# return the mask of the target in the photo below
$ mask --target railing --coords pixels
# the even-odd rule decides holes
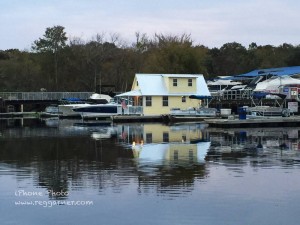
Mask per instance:
[[[170,113],[174,116],[216,116],[216,111],[218,111],[214,108],[200,108],[194,109],[194,108],[183,110],[175,108],[173,108]]]
[[[87,99],[94,93],[92,92],[0,92],[0,97],[4,100],[58,100],[66,98],[74,98]]]
[[[227,100],[238,100],[247,99],[251,99],[253,91],[252,89],[245,89],[241,90],[227,90],[221,91],[217,93],[214,93],[213,96],[222,100],[222,99]]]
[[[143,107],[141,106],[127,106],[126,110],[125,108],[124,110],[124,114],[129,115],[139,115],[143,114]]]

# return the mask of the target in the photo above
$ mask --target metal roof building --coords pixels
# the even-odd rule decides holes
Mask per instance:
[[[276,76],[282,76],[286,75],[291,76],[300,75],[300,66],[293,66],[291,67],[285,67],[275,68],[261,69],[257,69],[247,73],[243,74],[236,75],[224,78],[223,79],[237,80],[244,79],[250,79],[254,78],[258,76],[269,76],[267,75]]]

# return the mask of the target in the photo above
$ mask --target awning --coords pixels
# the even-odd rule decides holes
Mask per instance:
[[[208,96],[198,95],[190,95],[189,98],[192,99],[197,99],[201,100],[208,99],[212,99],[212,96]]]
[[[127,92],[116,95],[116,97],[121,97],[136,96],[142,96],[142,92],[141,94],[140,90],[134,90]]]

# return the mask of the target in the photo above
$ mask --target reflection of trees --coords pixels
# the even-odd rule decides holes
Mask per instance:
[[[37,186],[45,187],[56,192],[63,191],[68,191],[70,184],[78,188],[82,188],[88,183],[93,183],[93,186],[101,187],[106,185],[102,184],[109,175],[106,171],[116,171],[119,163],[119,158],[131,158],[133,153],[126,151],[122,151],[122,149],[115,146],[111,143],[113,140],[102,141],[102,145],[99,146],[95,141],[89,138],[79,136],[67,138],[46,138],[38,139],[34,138],[14,139],[10,139],[1,141],[0,157],[1,161],[6,163],[11,168],[15,167],[21,170],[26,168],[27,177],[23,172],[21,177],[17,175],[17,180],[27,179],[30,174]]]

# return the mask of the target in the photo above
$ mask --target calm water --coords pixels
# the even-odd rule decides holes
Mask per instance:
[[[0,224],[7,225],[75,224],[104,225],[161,224],[166,225],[183,224],[204,225],[217,224],[253,224],[292,225],[299,224],[300,216],[300,163],[299,128],[238,129],[226,130],[208,128],[202,124],[186,124],[169,126],[157,124],[120,124],[112,126],[111,124],[83,124],[79,121],[50,119],[45,121],[33,120],[0,120]]]

